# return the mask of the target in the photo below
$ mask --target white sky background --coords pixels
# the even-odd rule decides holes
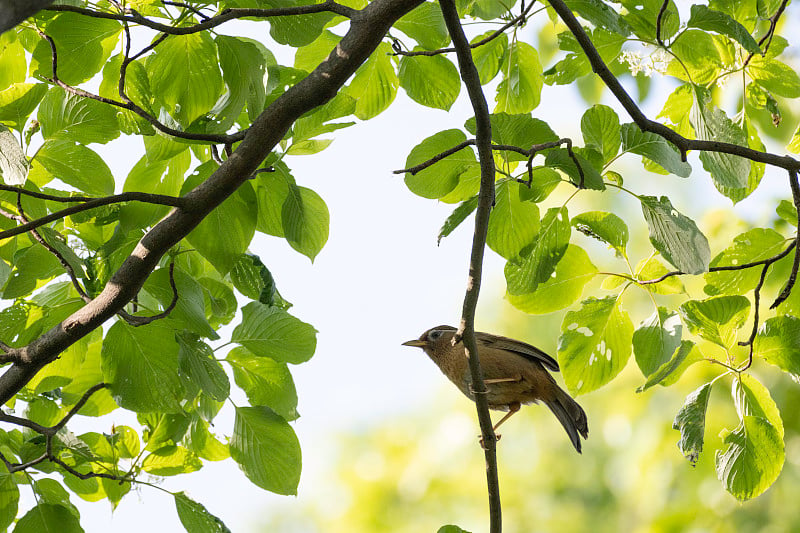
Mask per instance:
[[[300,419],[293,423],[303,450],[303,472],[297,498],[276,496],[252,485],[232,460],[208,464],[199,472],[166,479],[161,486],[172,491],[183,490],[222,519],[233,532],[257,530],[272,507],[297,505],[302,499],[321,497],[313,488],[325,469],[335,434],[368,430],[370,425],[396,414],[438,408],[431,401],[436,390],[450,385],[421,351],[399,346],[428,328],[443,323],[458,325],[465,288],[472,233],[473,217],[437,247],[437,231],[455,206],[417,197],[406,188],[402,177],[391,172],[402,167],[411,148],[432,134],[447,128],[461,128],[472,112],[464,90],[450,112],[428,109],[409,100],[401,89],[391,107],[375,119],[333,133],[334,143],[318,155],[286,158],[298,183],[317,191],[327,203],[331,216],[329,240],[313,265],[281,239],[257,234],[251,248],[271,271],[282,295],[294,304],[291,313],[319,329],[317,352],[309,362],[291,368],[298,391]],[[79,506],[86,531],[139,532],[143,530],[182,531],[171,496],[143,486],[138,493],[126,496],[113,514],[106,502],[88,504],[73,495],[72,502]],[[569,88],[545,86],[540,107],[532,115],[547,121],[559,135],[570,136],[582,146],[579,123],[585,104]],[[503,259],[487,249],[477,327],[504,333],[496,318],[504,303]],[[120,191],[127,172],[144,152],[140,138],[124,138],[97,149],[114,171]],[[626,183],[635,183],[637,193],[664,194],[663,182],[682,183],[680,178],[641,173],[644,180],[626,176]],[[232,22],[222,26],[222,32],[265,40],[267,24]],[[692,197],[730,207],[700,172],[692,179],[697,188]],[[111,422],[81,419],[74,430],[110,431]],[[233,415],[225,409],[215,425],[218,433],[231,435]],[[679,207],[689,216],[698,216],[709,204],[688,201]],[[652,96],[644,110],[653,118],[663,102],[663,92]],[[267,45],[284,65],[294,63],[284,48]],[[776,196],[764,186],[756,195],[762,200]],[[740,203],[745,210],[759,206],[758,198]],[[523,40],[534,42],[531,24],[522,33]],[[631,120],[616,105],[622,123]],[[23,490],[23,504],[31,505],[29,493]],[[703,168],[695,158],[692,163],[695,170]],[[603,104],[615,105],[606,94]],[[247,404],[242,393],[236,404]],[[116,423],[127,423],[114,413]],[[781,191],[786,182],[779,175]],[[222,331],[223,342],[231,334]]]

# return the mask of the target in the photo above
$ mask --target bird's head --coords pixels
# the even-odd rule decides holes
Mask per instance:
[[[423,349],[430,357],[437,353],[445,352],[451,348],[453,336],[457,330],[454,326],[440,325],[426,331],[417,339],[407,341],[401,344],[404,346],[418,347]]]

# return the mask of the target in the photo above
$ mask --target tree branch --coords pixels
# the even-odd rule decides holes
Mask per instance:
[[[375,0],[353,15],[349,30],[328,57],[311,73],[272,102],[253,123],[236,149],[210,177],[182,198],[180,206],[173,210],[146,234],[95,299],[26,346],[15,350],[18,360],[0,376],[0,404],[8,401],[44,366],[55,359],[59,353],[98,327],[124,307],[137,293],[162,256],[201,222],[206,216],[239,188],[252,175],[299,117],[333,98],[349,78],[377,47],[394,22],[419,4],[423,0]]]
[[[35,15],[37,12],[51,4],[55,0],[0,0],[0,34],[11,29],[29,17]]]
[[[445,22],[455,48],[462,79],[467,89],[476,119],[476,143],[481,172],[480,187],[466,293],[464,298],[461,322],[453,341],[463,340],[471,375],[471,386],[474,396],[485,455],[491,533],[500,533],[502,529],[502,517],[496,451],[496,437],[489,412],[486,387],[478,355],[474,324],[481,282],[483,260],[488,230],[489,219],[495,196],[495,168],[491,142],[491,124],[489,110],[481,85],[478,72],[471,55],[470,47],[460,22],[454,0],[440,0],[440,5]]]

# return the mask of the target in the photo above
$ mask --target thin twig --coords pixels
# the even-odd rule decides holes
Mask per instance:
[[[795,284],[798,273],[798,268],[800,268],[800,183],[798,183],[798,173],[795,171],[789,171],[789,178],[790,186],[792,193],[793,201],[797,214],[798,219],[797,222],[798,226],[797,235],[795,239],[795,251],[792,266],[789,277],[784,287],[779,295],[770,307],[770,309],[775,309],[789,297]]]
[[[770,26],[767,32],[758,42],[760,48],[762,48],[761,55],[765,56],[771,44],[777,24],[787,5],[789,0],[783,0],[773,16],[769,18]],[[743,67],[746,67],[755,55],[754,53],[750,53],[743,63]]]
[[[659,45],[664,48],[667,48],[662,39],[661,34],[663,18],[667,10],[668,6],[670,0],[664,0],[658,14],[656,22],[656,39]]]
[[[125,320],[130,325],[136,327],[146,325],[163,318],[167,317],[174,309],[179,299],[179,293],[174,278],[174,270],[175,264],[174,258],[169,267],[169,282],[173,295],[171,300],[167,307],[160,313],[150,316],[141,316],[133,315],[121,309],[117,314]]]
[[[759,322],[760,293],[766,278],[767,273],[769,269],[770,264],[765,264],[762,269],[758,283],[754,290],[754,319],[751,333],[747,341],[738,343],[742,346],[749,346],[747,363],[739,370],[742,371],[749,369],[753,362],[754,350],[754,342],[759,326]]]
[[[0,231],[0,241],[29,231],[48,223],[81,212],[111,204],[132,201],[183,208],[186,203],[181,197],[177,197],[133,191],[110,196],[91,199],[81,197],[78,201],[83,202],[79,205],[73,206],[49,214],[45,216],[4,231]]]
[[[486,467],[490,522],[490,533],[500,533],[502,529],[502,518],[496,450],[496,438],[488,408],[485,385],[478,355],[474,324],[481,282],[483,261],[488,230],[489,219],[495,195],[495,168],[491,142],[491,124],[488,106],[482,88],[478,72],[471,55],[469,43],[461,25],[454,0],[440,0],[440,5],[445,22],[455,48],[462,79],[467,89],[476,120],[476,144],[481,171],[480,187],[469,267],[469,275],[460,325],[454,340],[459,338],[463,341],[470,368],[471,381],[482,437]]]

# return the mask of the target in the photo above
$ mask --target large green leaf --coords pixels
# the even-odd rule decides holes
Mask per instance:
[[[45,25],[45,31],[54,41],[58,55],[57,75],[59,79],[70,85],[78,85],[88,80],[98,73],[115,48],[122,25],[114,20],[90,17],[75,13],[64,12],[57,15]],[[38,74],[49,78],[53,77],[52,66],[51,47],[45,39],[41,39],[35,46],[30,70],[33,75]]]
[[[687,340],[683,340],[672,355],[670,359],[649,375],[645,383],[635,391],[642,392],[656,385],[668,386],[673,384],[678,381],[688,367],[697,362],[704,360],[703,355],[692,341]]]
[[[472,49],[473,60],[477,69],[481,83],[485,85],[495,78],[500,69],[503,58],[508,48],[508,38],[504,32],[487,43]],[[491,30],[476,37],[471,40],[472,44],[479,42],[495,33]]]
[[[235,383],[246,393],[251,406],[267,406],[288,421],[294,420],[299,416],[297,412],[297,394],[291,374],[286,364],[278,362],[268,357],[259,357],[242,347],[237,347],[229,352],[226,360],[233,367]]]
[[[573,217],[571,224],[580,232],[606,243],[622,256],[626,256],[626,247],[629,236],[629,232],[627,226],[623,220],[614,214],[600,211],[589,211]]]
[[[119,321],[108,329],[101,352],[103,373],[115,400],[119,406],[138,412],[159,412],[174,413],[182,411],[180,404],[183,394],[183,387],[178,372],[178,345],[175,340],[173,330],[165,328],[156,322],[145,326],[133,327]]]
[[[285,495],[296,495],[301,469],[301,455],[299,443],[293,430],[284,419],[265,407],[238,407],[236,411],[236,417],[230,445],[231,456],[254,484],[266,490]]]
[[[537,204],[521,199],[521,184],[514,181],[507,181],[498,185],[496,191],[495,206],[492,210],[487,233],[487,245],[498,254],[507,259],[511,259],[518,255],[523,248],[532,242],[539,230],[539,210]]]
[[[444,47],[451,41],[439,6],[433,2],[424,2],[402,17],[395,23],[395,27],[416,41],[422,47],[429,50],[433,50]]]
[[[185,127],[197,118],[209,112],[222,94],[223,84],[215,43],[208,33],[201,32],[193,34],[167,37],[147,59],[146,66],[151,88],[157,102]]]
[[[257,201],[252,186],[246,181],[241,187],[207,216],[203,220],[186,238],[189,243],[223,275],[229,271],[242,253],[246,251],[254,235],[257,218]],[[217,163],[207,162],[196,169],[196,173],[187,179],[181,192],[181,196],[201,183],[217,169]]]
[[[782,251],[787,245],[786,239],[773,229],[765,228],[755,228],[739,235],[734,238],[733,244],[716,256],[710,263],[710,267],[740,266],[746,264],[763,260],[774,256]],[[704,290],[708,295],[727,294],[744,294],[755,288],[759,282],[762,268],[757,266],[752,268],[713,272],[709,272],[704,275],[706,283]]]
[[[681,271],[691,274],[699,274],[707,271],[710,259],[710,249],[707,239],[698,228],[694,221],[677,211],[666,196],[659,198],[641,195],[640,199],[644,216],[649,228],[650,240],[656,250],[660,252],[664,258]]]
[[[0,122],[21,132],[25,123],[30,115],[37,106],[47,92],[47,85],[42,83],[17,83],[0,92]]]
[[[595,105],[585,112],[581,119],[581,129],[585,144],[598,150],[603,156],[606,163],[618,154],[621,142],[619,118],[615,111],[609,107],[604,105]]]
[[[558,345],[558,358],[566,385],[573,395],[584,394],[597,389],[611,381],[624,367],[630,357],[633,331],[633,325],[627,313],[620,310],[616,296],[602,299],[591,298],[583,301],[579,310],[568,312],[563,319]]]
[[[407,93],[410,98],[423,105],[434,108],[449,110],[460,93],[461,82],[458,71],[451,61],[442,55],[430,56],[405,56],[400,60],[399,79],[400,85]]]
[[[725,66],[725,62],[722,57],[715,38],[710,34],[704,31],[693,29],[688,29],[680,33],[677,38],[670,46],[670,50],[675,57],[667,66],[666,73],[679,79],[700,86],[710,85],[721,73]]]
[[[0,35],[0,91],[4,90],[13,84],[23,82],[27,75],[27,63],[24,48],[14,32],[8,31]]]
[[[692,170],[690,165],[686,162],[681,160],[681,156],[678,150],[661,136],[651,132],[644,132],[634,123],[625,123],[621,128],[622,148],[624,152],[629,152],[641,155],[656,163],[669,172],[682,177],[689,177]]]
[[[681,323],[680,318],[676,312],[669,312],[665,307],[658,307],[655,313],[641,323],[633,335],[633,348],[637,364],[645,377],[648,377],[671,359],[676,350],[680,346],[683,327]]]
[[[412,175],[408,173],[405,177],[405,183],[413,193],[426,198],[441,198],[454,189],[459,181],[459,177],[471,168],[476,167],[477,163],[474,151],[469,147],[465,147],[457,152]],[[422,163],[454,147],[466,140],[466,136],[461,130],[449,129],[432,135],[413,148],[406,159],[406,169]]]
[[[681,435],[678,446],[683,454],[692,464],[696,463],[703,448],[706,413],[712,382],[704,384],[687,396],[685,402],[674,419],[673,428],[680,431]]]
[[[65,506],[46,503],[42,503],[30,509],[17,523],[14,529],[14,533],[38,533],[54,531],[61,533],[83,533],[83,529],[80,524],[79,519]]]
[[[98,143],[106,143],[118,137],[120,133],[116,109],[109,105],[87,98],[66,93],[63,89],[54,86],[42,100],[37,117],[41,124],[42,134],[45,139],[60,138],[66,139],[83,144]]]
[[[24,185],[26,181],[29,168],[28,161],[17,137],[6,127],[0,124],[0,174],[2,174],[2,179],[7,185],[20,186]]]
[[[152,193],[176,196],[181,192],[185,174],[188,170],[191,162],[191,157],[187,150],[163,160],[151,160],[145,155],[136,163],[130,171],[123,186],[123,191],[147,191]],[[123,228],[139,228],[151,226],[169,212],[170,207],[146,204],[139,202],[131,202],[121,206],[119,218]]]
[[[717,296],[702,301],[690,300],[681,305],[679,309],[681,316],[691,332],[728,350],[732,349],[736,343],[738,330],[743,326],[748,317],[750,309],[750,302],[745,296]]]
[[[534,292],[540,284],[550,279],[557,265],[566,251],[569,242],[571,230],[568,213],[566,207],[549,209],[542,219],[538,235],[534,240],[529,251],[523,250],[520,259],[506,264],[505,271],[508,293],[516,295],[525,294]]]
[[[728,491],[739,500],[743,501],[756,497],[768,489],[780,474],[785,458],[784,445],[779,431],[765,419],[757,416],[745,416],[738,428],[724,437],[724,443],[728,445],[724,451],[718,450],[716,456],[716,469],[718,477]]]
[[[569,244],[562,258],[558,263],[553,274],[545,282],[540,284],[534,292],[520,295],[507,294],[506,297],[512,305],[527,313],[534,314],[544,314],[564,309],[576,301],[581,296],[584,286],[597,274],[597,269],[592,263],[587,253],[581,247]]]
[[[282,224],[284,235],[290,246],[313,261],[327,241],[329,232],[329,211],[324,201],[317,193],[310,189],[291,184],[289,184],[287,196],[283,203],[281,214]]]
[[[513,114],[530,112],[539,105],[543,81],[542,68],[537,50],[526,43],[520,41],[516,41],[510,45],[501,69],[503,74],[503,79],[497,88],[495,112],[504,112]]]
[[[0,527],[7,528],[12,524],[17,514],[20,495],[18,487],[12,475],[3,469],[0,473]]]
[[[115,185],[114,179],[110,169],[98,154],[89,148],[80,144],[76,144],[70,140],[58,138],[45,141],[33,160],[34,164],[28,176],[36,185],[43,185],[56,178],[88,194],[103,196],[113,194]]]
[[[215,40],[224,82],[227,87],[227,92],[223,100],[217,103],[214,110],[220,131],[227,131],[239,116],[245,106],[251,100],[259,113],[263,107],[266,97],[264,80],[267,67],[261,43],[249,39],[219,35]]]
[[[738,414],[740,418],[750,415],[763,418],[776,428],[783,439],[784,433],[784,425],[779,410],[768,389],[753,376],[747,373],[740,373],[733,382],[732,393]]]
[[[242,308],[242,323],[236,327],[232,335],[231,340],[245,347],[257,356],[269,357],[278,361],[297,364],[309,360],[314,353],[316,346],[316,330],[310,325],[299,320],[281,309],[270,307],[259,302],[251,302]]]
[[[180,322],[180,326],[201,336],[214,340],[220,337],[209,324],[205,314],[205,304],[203,291],[201,285],[191,276],[178,267],[173,270],[173,277],[176,290],[173,291],[168,268],[159,268],[151,274],[144,285],[144,289],[158,300],[164,310],[172,303],[176,291],[178,295],[176,304],[169,314],[168,320]]]
[[[583,18],[595,25],[617,33],[626,37],[631,33],[631,29],[628,23],[616,11],[601,0],[566,0],[567,6]]]
[[[780,368],[791,375],[796,380],[800,380],[800,319],[789,315],[783,315],[766,320],[756,336],[754,347],[755,355],[762,357],[768,362]]]
[[[386,43],[381,43],[367,60],[360,66],[350,84],[344,91],[356,101],[355,115],[362,120],[371,119],[386,109],[393,101],[396,96],[399,83],[392,60],[391,47]]]
[[[795,69],[774,58],[763,58],[759,55],[754,57],[749,66],[748,71],[755,81],[775,95],[787,98],[797,98],[800,94],[800,78]]]
[[[589,160],[580,153],[580,149],[573,150],[574,158],[570,156],[567,149],[556,148],[548,151],[545,162],[547,167],[557,169],[565,173],[570,179],[573,184],[577,186],[583,181],[584,188],[595,190],[605,190],[605,185],[603,179],[598,170]],[[588,151],[598,155],[597,159],[601,159],[600,153],[590,149]],[[575,162],[576,158],[580,167]]]
[[[728,14],[710,9],[706,6],[702,5],[692,5],[690,17],[687,26],[691,28],[697,28],[709,31],[713,31],[729,37],[740,43],[746,50],[752,54],[760,54],[761,51],[758,44],[748,30]]]
[[[189,498],[183,492],[173,493],[177,513],[182,524],[188,533],[230,533],[230,531],[220,519],[212,514],[201,504]]]
[[[216,359],[212,350],[207,344],[192,336],[183,334],[176,337],[179,345],[178,359],[180,369],[191,381],[195,385],[200,387],[204,392],[219,402],[225,401],[230,396],[230,385],[228,377],[224,370]]]

